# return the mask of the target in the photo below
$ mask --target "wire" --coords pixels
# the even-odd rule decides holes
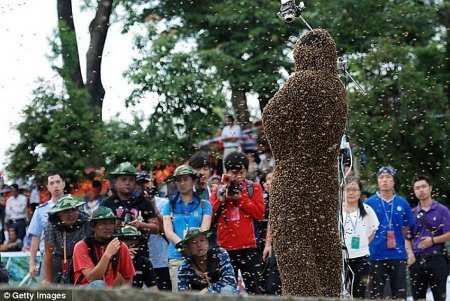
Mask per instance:
[[[349,76],[349,77],[352,81],[357,87],[360,91],[361,92],[365,95],[367,95],[367,93],[363,87],[358,83],[348,71],[349,70],[345,70],[346,75]]]

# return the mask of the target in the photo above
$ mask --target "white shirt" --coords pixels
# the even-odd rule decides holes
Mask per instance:
[[[369,255],[369,236],[373,233],[378,229],[379,223],[378,219],[375,213],[371,207],[364,204],[364,207],[367,213],[362,219],[361,217],[359,209],[354,211],[355,212],[348,213],[343,210],[344,235],[345,239],[345,244],[347,248],[348,254],[350,259]],[[359,248],[352,248],[352,240],[359,240]]]
[[[24,195],[20,194],[19,194],[16,199],[14,196],[9,197],[6,203],[5,212],[5,221],[20,219],[25,219],[27,216],[27,199]]]
[[[36,188],[35,188],[31,191],[30,200],[30,204],[40,204],[40,197],[39,190]]]
[[[227,148],[238,147],[240,146],[241,128],[240,126],[236,124],[237,125],[228,126],[228,125],[223,128],[221,138],[229,138],[233,137],[234,138],[238,138],[238,140],[234,142],[229,141],[225,142],[224,143],[224,147]]]

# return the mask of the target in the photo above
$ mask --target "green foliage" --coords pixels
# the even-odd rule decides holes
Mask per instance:
[[[91,113],[81,102],[83,95],[69,92],[72,105],[43,85],[36,91],[33,103],[24,111],[25,120],[19,127],[22,141],[10,151],[11,162],[8,168],[13,175],[26,176],[56,168],[66,171],[74,178],[90,161],[91,155],[106,159],[106,167],[114,166],[125,160],[150,166],[157,160],[184,159],[194,151],[194,144],[212,135],[220,125],[225,105],[222,83],[226,81],[241,91],[258,93],[262,105],[269,99],[282,80],[280,70],[291,70],[293,64],[287,56],[289,35],[298,35],[305,27],[300,20],[288,25],[283,23],[276,15],[280,1],[247,0],[177,1],[118,0],[113,2],[126,10],[124,32],[136,23],[145,23],[148,27],[147,36],[137,38],[136,45],[143,54],[133,62],[125,77],[136,87],[128,99],[129,106],[144,101],[153,112],[148,120],[135,119],[131,124],[116,121],[108,122],[102,127],[93,128],[89,123]],[[369,93],[364,96],[350,83],[348,95],[350,110],[349,130],[355,149],[363,149],[368,158],[368,166],[360,171],[370,186],[375,182],[374,173],[380,165],[391,164],[399,170],[398,179],[400,193],[407,195],[413,174],[428,173],[441,193],[449,193],[450,155],[449,137],[450,127],[449,102],[444,93],[444,85],[450,74],[445,62],[450,59],[446,50],[447,38],[437,15],[443,4],[439,1],[345,0],[306,1],[307,7],[303,14],[312,26],[328,29],[336,40],[339,54],[351,58],[350,71]],[[39,144],[47,151],[41,157],[34,151]]]
[[[44,177],[50,171],[59,171],[72,183],[78,179],[85,167],[99,164],[91,158],[100,158],[99,143],[102,139],[101,128],[92,126],[92,120],[91,111],[84,100],[86,96],[85,91],[79,91],[77,97],[72,97],[69,102],[66,97],[57,95],[52,92],[53,88],[41,83],[34,92],[32,102],[24,109],[23,113],[25,118],[17,127],[21,138],[18,144],[11,147],[9,151],[10,162],[6,169],[15,178],[25,178],[33,176]]]
[[[221,124],[222,116],[221,110],[225,107],[225,100],[222,91],[222,83],[218,80],[214,69],[204,65],[199,56],[195,51],[190,52],[176,51],[176,46],[179,38],[176,31],[168,31],[149,41],[141,37],[140,44],[145,45],[152,44],[151,50],[141,46],[143,53],[142,58],[135,60],[127,76],[133,84],[137,86],[128,100],[129,105],[139,101],[150,95],[159,95],[157,103],[150,117],[148,126],[144,130],[145,134],[151,145],[147,150],[147,156],[153,161],[157,160],[170,161],[170,159],[186,159],[194,150],[194,144],[199,142],[213,134]]]
[[[417,49],[408,47],[392,49],[392,44],[387,40],[385,44],[379,44],[378,50],[367,55],[363,61],[364,68],[373,71],[365,73],[366,79],[366,85],[370,85],[369,95],[350,94],[351,115],[350,122],[351,133],[357,146],[364,147],[369,158],[368,170],[365,175],[374,179],[373,172],[381,165],[390,164],[399,169],[398,178],[401,192],[405,194],[409,193],[410,183],[415,174],[429,174],[441,193],[450,191],[450,186],[447,180],[450,170],[449,146],[450,118],[442,85],[434,76],[427,72],[428,66],[422,69],[418,67],[422,65],[418,60],[420,56],[413,56],[417,52],[424,54],[428,47]],[[427,51],[433,52],[435,48],[431,45]]]
[[[449,196],[450,185],[447,179],[450,174],[449,142],[450,122],[448,101],[444,93],[444,81],[450,74],[446,68],[445,37],[441,34],[437,14],[439,7],[414,1],[315,1],[313,7],[307,14],[315,26],[321,26],[329,29],[335,38],[340,53],[349,55],[353,59],[350,65],[352,73],[368,92],[368,96],[361,94],[350,85],[348,97],[350,108],[350,134],[356,149],[363,149],[369,160],[367,168],[362,170],[363,177],[372,186],[375,182],[375,172],[380,165],[391,164],[398,169],[398,190],[405,195],[410,195],[410,184],[414,175],[423,173],[430,175],[439,193]]]
[[[283,53],[289,36],[298,32],[298,26],[288,26],[279,19],[276,14],[279,8],[279,1],[251,1],[217,0],[205,2],[201,1],[170,1],[151,1],[145,9],[141,9],[142,14],[157,16],[150,21],[151,25],[165,26],[167,30],[176,29],[180,39],[192,38],[197,43],[198,55],[205,64],[216,67],[218,79],[229,82],[232,88],[246,92],[254,92],[259,94],[262,107],[279,87],[277,82],[281,79],[280,68],[290,68],[290,59]],[[126,3],[131,1],[122,0]]]
[[[391,42],[397,45],[410,45],[427,44],[436,29],[437,15],[435,6],[425,4],[420,1],[411,0],[397,1],[386,0],[374,1],[367,0],[363,1],[342,0],[338,1],[318,0],[320,1],[311,1],[311,6],[306,10],[305,14],[314,27],[321,27],[329,30],[336,41],[340,54],[364,53],[378,43],[378,39],[388,38]]]

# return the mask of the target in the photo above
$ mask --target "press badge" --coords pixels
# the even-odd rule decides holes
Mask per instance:
[[[352,236],[351,243],[351,248],[354,249],[359,249],[360,247],[360,237],[358,236]]]
[[[392,230],[388,230],[386,236],[387,234],[387,248],[390,249],[395,249],[396,247],[395,232]]]
[[[227,209],[227,214],[226,216],[228,221],[239,221],[240,219],[240,211],[239,207],[235,207]]]

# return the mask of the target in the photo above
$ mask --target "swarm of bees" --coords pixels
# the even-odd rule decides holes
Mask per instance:
[[[294,48],[295,70],[284,85],[269,102],[263,113],[264,130],[269,142],[276,162],[270,200],[270,225],[272,229],[274,248],[281,275],[283,295],[339,297],[341,288],[341,251],[338,230],[338,181],[337,158],[339,150],[339,142],[345,128],[347,111],[345,88],[338,76],[336,48],[335,42],[327,31],[322,29],[315,29],[305,34],[299,39]]]

